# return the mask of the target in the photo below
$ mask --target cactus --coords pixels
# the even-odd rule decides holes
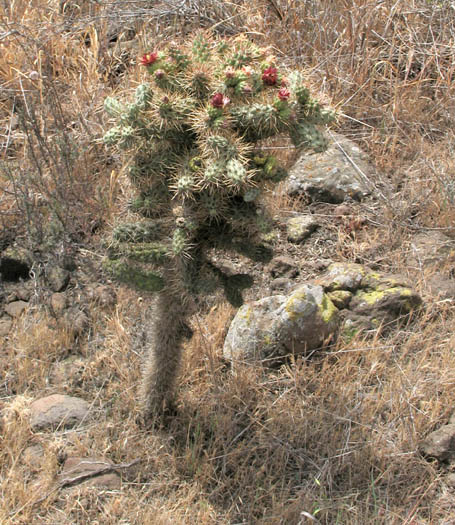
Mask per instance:
[[[106,266],[112,275],[137,287],[144,286],[148,291],[157,286],[156,275],[160,275],[164,285],[157,308],[170,308],[177,332],[174,338],[164,332],[173,329],[169,324],[155,327],[155,342],[144,375],[144,409],[148,416],[155,410],[160,411],[171,398],[171,389],[177,370],[185,317],[193,296],[206,288],[199,283],[197,277],[200,267],[211,267],[204,257],[207,251],[219,246],[220,236],[238,239],[231,243],[231,249],[255,246],[253,240],[265,234],[268,222],[260,211],[260,195],[265,186],[274,184],[287,175],[276,157],[265,154],[261,148],[263,140],[278,135],[287,135],[296,146],[321,151],[327,146],[320,128],[333,120],[333,114],[312,98],[300,71],[286,72],[267,52],[241,36],[231,40],[220,40],[201,31],[188,46],[170,43],[165,49],[144,54],[140,60],[148,75],[148,82],[138,85],[131,100],[105,99],[105,109],[114,124],[104,135],[105,145],[119,150],[137,195],[129,208],[143,217],[133,224],[118,225],[113,231]],[[216,281],[226,289],[226,280],[214,270]],[[160,371],[149,367],[164,367],[169,363],[160,380]],[[166,319],[166,313],[159,311],[156,319]]]

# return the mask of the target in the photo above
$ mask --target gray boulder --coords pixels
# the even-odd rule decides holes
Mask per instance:
[[[288,296],[282,295],[267,297],[241,307],[231,324],[224,345],[224,357],[234,361],[261,361],[267,364],[274,364],[288,354],[304,355],[324,345],[326,341],[335,334],[338,324],[338,311],[321,286],[307,284],[300,287]]]
[[[358,146],[347,138],[335,133],[331,133],[332,139],[327,150],[322,153],[303,153],[289,172],[289,176],[286,183],[287,187],[287,193],[292,196],[297,196],[303,194],[312,200],[331,203],[341,203],[348,197],[359,201],[371,192],[367,185],[367,179],[375,175],[373,167],[369,164],[366,154],[362,152]]]

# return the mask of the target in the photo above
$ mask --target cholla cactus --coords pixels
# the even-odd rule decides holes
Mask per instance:
[[[115,125],[104,135],[105,145],[118,148],[122,153],[132,182],[138,190],[138,196],[131,208],[149,219],[144,225],[120,226],[114,232],[110,258],[123,260],[113,266],[127,271],[132,260],[131,272],[136,276],[142,270],[138,262],[163,263],[164,293],[169,297],[162,305],[185,301],[198,292],[196,275],[204,263],[204,251],[216,245],[220,232],[225,236],[253,235],[259,231],[257,211],[262,188],[282,179],[285,175],[276,158],[261,151],[261,140],[278,135],[288,135],[296,146],[321,151],[326,147],[325,139],[318,126],[327,124],[333,117],[332,113],[322,108],[310,95],[299,72],[287,72],[277,64],[275,58],[243,37],[219,41],[202,32],[195,38],[192,46],[172,43],[165,48],[144,54],[140,61],[148,71],[149,81],[138,86],[132,102],[106,98],[105,109]],[[151,380],[149,370],[146,381],[146,412],[159,408],[168,398],[168,386],[159,383],[160,370]],[[173,308],[173,321],[179,326],[178,331],[181,335],[185,308]],[[162,363],[163,359],[154,354],[152,361]],[[159,226],[149,223],[159,216]],[[176,368],[178,358],[170,360]],[[174,346],[181,346],[169,336]]]

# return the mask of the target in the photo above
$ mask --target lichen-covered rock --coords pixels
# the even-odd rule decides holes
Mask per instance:
[[[386,289],[367,289],[357,291],[351,301],[350,306],[351,311],[360,315],[369,316],[384,322],[391,321],[403,315],[409,314],[411,311],[415,310],[421,306],[422,301],[419,295],[411,289],[400,286],[394,286]]]
[[[329,267],[325,276],[318,281],[338,309],[347,309],[343,316],[344,320],[342,334],[346,330],[349,334],[373,330],[392,323],[418,309],[422,304],[422,299],[418,293],[414,291],[404,277],[380,274],[363,265],[352,263],[333,263]]]
[[[342,136],[332,132],[334,139],[330,141],[328,149],[322,153],[308,154],[304,153],[290,171],[287,183],[287,192],[292,195],[304,194],[312,200],[333,203],[340,203],[349,197],[359,201],[370,192],[360,174],[374,176],[374,170],[368,162],[367,157],[353,142]]]
[[[272,364],[289,354],[302,355],[322,346],[327,339],[334,335],[338,326],[338,310],[324,292],[321,286],[307,284],[300,287],[288,296],[280,295],[268,297],[252,303],[247,304],[240,308],[231,325],[225,341],[224,350],[224,356],[230,360],[251,361],[261,361],[267,364]]]
[[[361,265],[353,263],[334,263],[329,266],[327,273],[320,282],[321,284],[327,292],[331,292],[339,290],[354,291],[361,287],[362,283],[366,273],[365,267]]]
[[[313,217],[309,215],[298,215],[289,219],[286,224],[287,234],[287,238],[290,242],[297,243],[301,243],[306,239],[316,230],[319,225]]]

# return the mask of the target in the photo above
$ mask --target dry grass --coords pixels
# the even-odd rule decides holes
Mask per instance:
[[[117,309],[105,313],[90,305],[91,332],[77,340],[39,308],[17,321],[11,336],[0,343],[1,395],[4,416],[0,442],[0,523],[54,525],[93,523],[222,524],[447,524],[455,522],[455,508],[440,465],[427,462],[418,452],[419,440],[450,418],[455,391],[454,318],[449,304],[429,301],[424,316],[385,339],[340,341],[330,352],[267,372],[250,366],[232,374],[221,356],[222,342],[234,310],[222,303],[203,317],[193,318],[194,337],[187,345],[181,380],[181,401],[177,416],[164,427],[146,431],[137,423],[137,392],[142,354],[149,327],[148,298],[120,289]],[[50,234],[36,225],[53,223],[57,242],[90,244],[96,229],[114,220],[125,199],[117,166],[98,143],[103,127],[102,103],[105,96],[135,84],[141,75],[134,58],[151,40],[175,37],[201,24],[233,32],[236,26],[247,30],[252,38],[272,44],[277,54],[290,65],[305,65],[310,83],[340,111],[340,129],[367,150],[392,189],[386,203],[380,195],[375,207],[360,209],[368,227],[354,235],[340,224],[334,224],[337,257],[374,263],[381,268],[409,274],[422,289],[430,275],[408,267],[404,248],[413,232],[441,230],[453,236],[455,190],[453,179],[453,122],[455,17],[451,3],[421,0],[335,0],[331,2],[280,0],[185,2],[81,2],[79,8],[60,12],[58,0],[0,1],[0,214],[4,232],[35,245]],[[92,418],[87,427],[53,433],[31,432],[26,414],[31,399],[55,392],[72,393],[90,401]],[[124,473],[122,489],[107,491],[81,486],[53,491],[63,455],[104,456],[117,464],[140,458],[140,464]],[[273,214],[300,209],[303,204],[273,198]],[[32,444],[42,451],[33,461],[26,452]],[[111,31],[116,20],[123,24],[115,42]],[[65,367],[69,355],[73,361],[69,374]],[[128,30],[137,34],[129,41]]]

